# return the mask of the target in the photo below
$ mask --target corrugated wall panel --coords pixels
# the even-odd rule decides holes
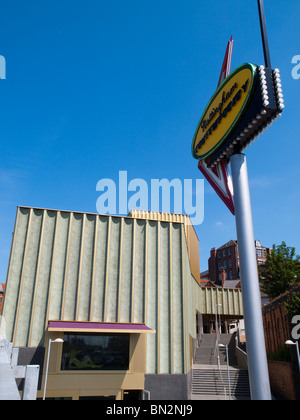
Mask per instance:
[[[118,318],[118,294],[119,272],[120,245],[121,227],[121,218],[111,218],[110,242],[109,247],[109,262],[107,279],[106,292],[106,305],[105,322],[117,322]]]
[[[182,241],[182,259],[184,266],[183,273],[184,271],[184,282],[183,286],[184,296],[183,300],[184,308],[184,314],[185,348],[185,374],[190,370],[192,361],[190,359],[190,338],[191,336],[195,337],[196,329],[196,316],[195,312],[191,309],[195,306],[194,298],[194,294],[195,290],[196,280],[192,277],[189,265],[189,258],[186,237]]]
[[[28,342],[29,332],[34,294],[34,290],[36,277],[36,273],[40,248],[40,240],[43,218],[43,211],[33,209],[32,214],[29,232],[23,263],[23,270],[20,289],[21,293],[16,323],[16,328],[14,340],[16,346],[27,346]]]
[[[44,211],[43,219],[43,223],[40,241],[40,247],[38,259],[38,265],[36,275],[36,281],[34,295],[33,309],[30,330],[29,345],[31,347],[36,347],[41,344],[40,341],[45,329],[45,325],[47,312],[47,307],[50,278],[53,251],[57,212]]]
[[[147,254],[148,258],[147,271],[147,311],[146,322],[147,326],[154,330],[158,331],[158,255],[158,223],[156,222],[150,221],[148,231],[148,247]],[[157,346],[158,334],[147,334],[147,346],[146,369],[146,373],[151,374],[157,373]]]
[[[6,330],[7,338],[11,341],[13,340],[15,320],[17,312],[19,294],[22,272],[28,228],[30,216],[30,209],[19,209],[18,207],[16,218],[16,223],[13,241],[13,246],[11,250],[11,262],[8,273],[7,279],[4,310],[3,315],[6,321]]]
[[[216,304],[220,304],[223,306],[217,310],[224,315],[230,315],[243,316],[242,293],[240,289],[212,288],[200,288],[200,295],[199,299],[200,305],[199,311],[203,314],[216,314]]]
[[[170,353],[171,355],[170,342],[171,338],[170,333],[170,307],[171,303],[170,300],[170,255],[169,232],[169,228],[170,224],[162,222],[159,222],[160,228],[160,302],[160,320],[159,318],[160,326],[159,325],[160,341],[159,353],[160,361],[160,373],[170,373],[171,362]]]
[[[96,248],[94,254],[95,254],[94,271],[94,280],[92,297],[91,308],[91,321],[96,322],[103,322],[104,318],[104,304],[105,294],[106,272],[107,265],[108,245],[107,245],[109,229],[109,218],[105,217],[99,216],[97,224],[96,236],[96,242],[95,240]]]
[[[68,247],[68,261],[66,267],[66,276],[64,288],[63,309],[62,319],[65,321],[70,321],[75,320],[76,312],[77,296],[77,292],[79,272],[80,257],[81,247],[81,242],[83,222],[83,218],[81,214],[77,214],[73,214],[70,236],[70,241]]]
[[[172,344],[173,348],[173,366],[172,373],[179,374],[184,373],[184,337],[183,314],[182,276],[181,245],[182,241],[181,232],[181,225],[177,224],[170,225],[172,232],[172,307],[172,336],[173,340]]]
[[[144,323],[145,295],[145,248],[146,226],[146,221],[136,220],[135,237],[135,247],[134,270],[134,281],[133,304],[133,312],[132,323]]]
[[[85,220],[83,243],[83,248],[81,256],[81,262],[79,283],[78,300],[77,316],[76,317],[78,321],[86,321],[90,319],[91,296],[93,275],[94,250],[95,240],[95,234],[96,216],[86,215]]]
[[[133,250],[133,229],[134,219],[124,219],[123,232],[123,244],[122,257],[121,280],[120,310],[120,322],[125,323],[131,321],[132,281],[133,266],[132,262]]]
[[[223,291],[223,295],[222,308],[222,312],[224,315],[228,315],[230,314],[229,301],[228,303],[229,294],[228,289],[224,290]]]
[[[54,242],[52,269],[50,285],[50,297],[48,318],[52,320],[57,320],[61,319],[63,300],[64,283],[66,267],[69,227],[71,219],[71,214],[64,212],[57,212],[57,221],[55,243]]]

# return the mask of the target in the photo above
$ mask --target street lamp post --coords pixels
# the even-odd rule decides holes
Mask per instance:
[[[218,307],[222,307],[222,305],[220,304],[216,304],[215,307],[216,307],[215,322],[216,337],[215,346],[215,356],[217,355],[218,365],[219,371],[220,369],[220,360],[218,344],[219,344],[219,335],[220,333],[218,323]]]
[[[221,306],[223,305],[219,304],[214,305],[216,306],[216,319],[215,323],[216,321],[215,327],[217,336],[219,336],[220,332],[220,325],[218,325],[218,314],[219,316],[219,323],[221,319],[221,315],[218,309],[218,307],[223,307]]]
[[[44,387],[43,400],[45,400],[46,396],[46,392],[48,376],[49,362],[50,358],[50,354],[51,344],[54,343],[62,343],[65,341],[59,338],[54,340],[49,339],[48,351],[47,356],[47,362],[46,367],[45,380]]]
[[[299,373],[300,371],[300,358],[299,347],[297,341],[296,343],[290,340],[289,340],[285,342],[286,345],[291,346],[296,346],[297,357],[298,363]]]

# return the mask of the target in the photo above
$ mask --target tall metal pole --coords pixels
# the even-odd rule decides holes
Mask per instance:
[[[248,365],[252,400],[271,400],[271,395],[265,341],[262,314],[260,293],[253,224],[246,157],[243,153],[237,153],[231,157],[231,163],[232,179],[234,191],[234,200],[236,212],[236,223],[239,252],[242,289],[247,345]]]
[[[264,4],[263,0],[258,0],[259,15],[262,37],[263,47],[266,67],[272,68],[271,67],[271,61],[269,47],[267,34],[266,21],[264,8]]]

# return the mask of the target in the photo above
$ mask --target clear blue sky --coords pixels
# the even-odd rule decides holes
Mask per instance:
[[[127,170],[129,179],[142,178],[149,183],[152,178],[183,179],[203,178],[191,153],[191,142],[200,117],[217,84],[227,42],[232,33],[235,41],[232,69],[246,62],[264,65],[256,0],[247,1],[151,0],[27,0],[11,0],[2,4],[0,19],[0,54],[7,59],[7,80],[0,80],[1,108],[0,116],[1,138],[0,165],[0,282],[5,280],[17,205],[91,212],[96,212],[97,181],[103,178],[118,179],[119,170]],[[247,152],[256,238],[266,246],[285,241],[300,253],[299,223],[300,193],[299,182],[300,168],[299,101],[300,81],[292,78],[292,57],[300,54],[300,0],[265,0],[272,65],[281,69],[286,105],[284,114]],[[234,218],[205,181],[205,221],[196,229],[200,240],[201,270],[206,269],[210,250],[236,238]]]

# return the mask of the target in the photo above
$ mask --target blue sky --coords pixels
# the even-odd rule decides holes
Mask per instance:
[[[256,0],[201,1],[157,0],[84,0],[11,0],[2,4],[0,20],[0,55],[5,57],[7,65],[7,80],[0,80],[1,107],[0,198],[0,282],[5,281],[16,209],[20,205],[88,212],[96,212],[97,182],[105,177],[118,181],[119,170],[127,170],[129,179],[141,178],[150,183],[153,178],[182,179],[203,178],[191,153],[191,144],[195,130],[204,109],[216,88],[227,43],[232,33],[235,40],[232,69],[246,62],[264,64]],[[253,210],[255,235],[266,246],[285,241],[300,253],[299,223],[300,191],[299,185],[300,171],[299,99],[300,81],[292,78],[292,58],[300,53],[299,0],[265,0],[272,65],[281,69],[286,106],[283,116],[247,151]],[[234,218],[205,181],[205,220],[196,230],[200,241],[201,270],[206,270],[210,249],[237,237]]]

